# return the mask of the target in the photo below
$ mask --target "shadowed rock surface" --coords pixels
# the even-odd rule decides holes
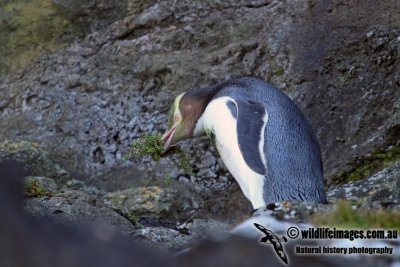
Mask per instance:
[[[395,0],[378,2],[312,1],[257,1],[251,4],[246,1],[204,2],[183,3],[174,1],[163,1],[136,9],[136,13],[91,33],[88,37],[66,49],[39,59],[18,73],[3,77],[1,87],[1,138],[32,140],[40,143],[75,174],[93,177],[106,172],[122,163],[121,159],[131,142],[140,135],[164,130],[166,122],[166,113],[173,96],[194,86],[203,86],[238,76],[251,75],[260,76],[288,92],[300,106],[311,122],[321,142],[327,181],[329,182],[344,170],[350,170],[355,162],[377,149],[386,150],[392,145],[398,145],[399,128],[398,51],[398,33],[396,27],[400,19],[395,13],[399,4]],[[202,143],[195,141],[187,145],[194,158],[193,164],[196,170],[207,168],[210,172],[199,174],[197,182],[202,188],[223,188],[229,185],[228,175],[219,160],[210,161],[216,154],[208,142]],[[180,177],[177,171],[173,170],[173,178]],[[209,155],[203,156],[205,150],[211,151]]]
[[[75,228],[59,225],[50,220],[42,220],[34,219],[22,213],[18,202],[22,192],[21,188],[22,172],[22,165],[15,162],[4,162],[0,162],[0,212],[1,216],[0,227],[0,266],[28,266],[32,267],[47,266],[112,266],[116,264],[120,266],[132,266],[132,261],[138,266],[173,266],[170,262],[161,255],[134,243],[125,236],[118,234],[115,230],[106,225],[91,226]]]
[[[133,262],[135,266],[259,266],[265,266],[265,262],[272,266],[278,266],[282,264],[268,245],[259,245],[254,239],[240,237],[236,235],[214,233],[213,237],[200,241],[188,250],[182,251],[172,259],[163,254],[157,249],[161,246],[153,246],[151,250],[119,234],[107,225],[78,226],[70,227],[58,224],[51,220],[34,219],[21,212],[19,201],[21,194],[21,181],[24,173],[22,164],[15,162],[8,162],[2,161],[0,165],[0,214],[2,218],[0,225],[1,238],[0,243],[0,266],[29,266],[33,267],[46,266],[116,266],[132,266]],[[316,245],[316,242],[302,243],[288,243],[284,248],[289,259],[289,266],[378,266],[389,266],[390,260],[380,257],[372,257],[353,258],[325,256],[317,257],[310,255],[301,256],[294,254],[295,245]],[[167,242],[172,240],[170,232],[163,236],[161,232],[155,234],[150,232],[158,230],[148,228],[146,233],[144,228],[141,233],[147,238],[153,238],[153,245],[156,238],[164,237]],[[210,234],[217,229],[220,231],[225,228],[216,222],[208,221],[199,224]],[[179,240],[179,244],[185,244],[184,236],[176,234],[174,238]],[[248,229],[242,227],[241,230],[257,232],[254,228]],[[171,244],[163,244],[164,248],[171,249]],[[202,239],[205,235],[193,236],[197,239]],[[274,223],[283,226],[278,220]],[[273,218],[266,218],[272,222]],[[189,231],[193,230],[189,227]]]
[[[17,197],[5,191],[0,206],[4,242],[12,242],[10,231],[18,233],[17,238],[27,236],[27,245],[3,246],[5,253],[27,252],[47,260],[47,253],[28,245],[43,239],[43,248],[56,255],[63,245],[53,246],[53,221],[69,225],[88,224],[95,228],[108,224],[114,225],[113,232],[121,232],[154,248],[171,251],[187,248],[216,229],[228,229],[249,217],[252,208],[224,166],[211,142],[205,138],[185,142],[181,147],[189,153],[195,176],[190,176],[163,160],[156,163],[146,159],[139,163],[125,162],[123,158],[131,143],[141,135],[164,131],[170,104],[176,95],[193,87],[204,86],[245,75],[259,76],[284,90],[299,106],[313,126],[321,144],[328,194],[331,202],[344,198],[362,202],[372,210],[391,209],[398,210],[399,197],[400,123],[399,57],[400,39],[400,3],[396,0],[372,1],[327,0],[323,1],[287,1],[271,0],[243,1],[120,1],[111,5],[109,1],[37,0],[33,1],[7,1],[0,4],[0,73],[6,68],[9,73],[0,75],[0,161],[11,159],[18,161],[27,169],[25,184],[24,210],[40,218],[43,223],[14,211],[7,203]],[[208,260],[229,255],[232,264],[241,263],[242,240],[232,239],[226,243],[212,240],[198,245],[203,256],[191,255],[183,260],[187,266],[209,265]],[[307,221],[312,215],[333,209],[336,204],[316,205],[289,202],[271,204],[268,214],[285,222]],[[110,260],[121,257],[125,250],[115,252],[109,243],[99,249],[93,234],[75,234],[70,246],[91,247],[94,256],[100,249],[111,250]],[[385,261],[343,262],[339,258],[337,265],[396,266],[399,260],[398,256]],[[270,252],[260,255],[256,246],[255,262],[272,262]],[[324,259],[313,259],[310,264],[327,264]],[[37,24],[22,19],[28,12]]]

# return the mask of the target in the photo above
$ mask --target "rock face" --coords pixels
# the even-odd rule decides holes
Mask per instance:
[[[69,25],[57,24],[50,34],[66,28],[76,41],[55,52],[50,52],[58,46],[48,48],[49,52],[27,64],[18,63],[18,69],[0,77],[0,161],[11,159],[18,161],[30,170],[27,175],[24,205],[26,210],[36,216],[47,218],[66,224],[88,223],[100,226],[104,223],[114,225],[120,231],[155,247],[172,250],[187,246],[216,227],[225,230],[251,213],[250,205],[224,167],[211,143],[205,138],[185,142],[182,146],[190,154],[195,176],[189,176],[162,160],[156,164],[145,158],[141,163],[125,162],[123,158],[131,142],[143,135],[165,130],[169,106],[176,95],[193,87],[205,86],[232,78],[248,75],[259,76],[284,90],[299,106],[313,126],[321,144],[327,185],[332,185],[328,193],[332,201],[343,198],[379,203],[374,208],[393,202],[398,210],[399,194],[400,124],[400,80],[399,75],[400,31],[399,0],[372,1],[312,1],[308,0],[290,1],[270,0],[244,1],[121,1],[111,5],[109,1],[94,1],[56,0],[49,6],[49,0],[34,0],[46,4],[42,11],[51,10],[51,19],[60,12]],[[312,214],[331,209],[332,205],[278,204],[268,214],[282,220],[304,220]],[[0,44],[0,58],[14,55],[7,48],[13,43],[8,39]],[[0,15],[12,16],[9,6],[12,1],[7,1],[7,9],[0,10]],[[10,28],[0,24],[0,31]]]
[[[174,1],[162,1],[132,8],[128,16],[91,34],[83,40],[62,51],[39,59],[17,74],[4,77],[0,86],[1,138],[26,139],[41,143],[60,161],[76,174],[94,176],[102,174],[119,165],[129,143],[140,135],[165,129],[168,106],[175,95],[194,86],[202,86],[234,77],[246,75],[260,76],[286,91],[300,106],[317,132],[321,143],[327,181],[334,179],[343,170],[350,171],[353,165],[377,149],[385,150],[391,145],[398,145],[399,116],[398,63],[398,33],[395,27],[398,17],[389,14],[399,6],[398,1],[382,1],[371,6],[367,2],[327,1],[322,2],[306,1],[255,1],[250,4],[246,1],[204,2],[183,3]],[[193,148],[200,145],[195,141],[187,147],[198,161],[193,163],[198,170],[210,159],[201,156],[211,145],[202,142],[202,151]],[[217,177],[224,177],[225,170],[218,161],[209,166],[211,173],[201,174],[201,180],[214,176],[222,188],[228,184]],[[73,1],[55,1],[68,10],[77,3]],[[84,11],[86,6],[88,2],[80,6]],[[216,153],[211,149],[211,159]]]
[[[134,225],[127,219],[113,210],[98,204],[96,206],[96,199],[84,192],[78,191],[68,191],[68,193],[58,194],[50,198],[30,198],[25,200],[24,203],[25,210],[32,215],[41,218],[46,218],[67,225],[78,225],[87,224],[101,227],[102,225],[113,226],[121,232],[127,234],[133,232],[135,229]]]
[[[28,168],[31,175],[38,176],[44,176],[56,179],[60,181],[65,181],[69,176],[66,170],[65,170],[58,164],[54,162],[48,152],[42,149],[39,144],[21,141],[13,142],[6,141],[1,143],[0,144],[0,161],[14,160],[18,162],[22,163]]]
[[[139,240],[149,246],[154,248],[166,251],[180,251],[184,250],[203,238],[221,234],[229,230],[229,224],[213,220],[201,219],[197,219],[190,222],[187,222],[180,225],[175,229],[166,227],[145,227],[136,231],[133,236],[137,240]]]
[[[132,212],[136,214],[154,214],[161,215],[162,213],[171,212],[174,208],[174,200],[177,196],[177,192],[171,189],[169,190],[164,190],[158,187],[154,187],[142,188],[134,188],[112,193],[106,194],[106,202],[109,202],[109,205],[115,208],[126,211],[126,213]]]
[[[396,164],[381,171],[372,176],[367,178],[360,181],[351,182],[338,186],[332,187],[329,192],[327,197],[332,200],[335,199],[360,200],[374,201],[393,202],[399,202],[400,196],[400,163],[396,163]]]
[[[170,188],[161,188],[157,186],[150,186],[148,187],[136,187],[130,188],[120,191],[108,193],[104,197],[105,204],[113,208],[121,211],[125,214],[133,214],[136,216],[155,216],[169,218],[167,217],[177,218],[178,213],[185,213],[185,211],[189,214],[200,208],[201,208],[201,200],[193,191],[191,195],[181,192],[179,193],[176,189]]]
[[[19,69],[25,66],[33,59],[39,55],[49,54],[62,47],[65,47],[73,40],[83,36],[84,28],[75,23],[53,4],[51,0],[22,0],[20,1],[2,1],[0,4],[0,75],[6,73],[10,73]]]

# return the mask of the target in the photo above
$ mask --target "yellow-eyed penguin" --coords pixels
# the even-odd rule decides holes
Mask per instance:
[[[323,175],[321,155],[317,139],[311,127],[306,119],[295,104],[280,90],[260,79],[252,77],[245,77],[206,87],[193,89],[176,97],[170,111],[168,127],[162,138],[166,141],[164,149],[167,149],[182,140],[207,134],[215,143],[217,149],[225,165],[236,180],[245,196],[251,201],[253,208],[257,209],[269,203],[286,200],[297,200],[319,202],[326,202],[326,197],[323,185]]]

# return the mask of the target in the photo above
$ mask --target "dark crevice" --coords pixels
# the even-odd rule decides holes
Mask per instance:
[[[161,26],[161,25],[165,28],[167,28],[173,24],[175,25],[179,23],[180,22],[171,16],[167,18],[160,21],[157,21],[157,23],[142,24],[134,25],[126,30],[126,31],[116,36],[113,40],[129,40],[138,38],[146,34],[152,30],[153,30],[155,26]]]
[[[126,32],[122,33],[115,38],[115,40],[128,40],[137,38],[144,35],[146,33],[151,29],[153,28],[153,26],[149,26],[139,25],[141,26],[136,26],[131,29],[128,29]]]
[[[270,5],[271,1],[263,1],[260,3],[253,3],[245,4],[244,7],[249,8],[260,8],[265,7],[269,5]]]
[[[94,150],[93,155],[94,162],[96,162],[102,164],[106,163],[105,162],[104,154],[102,149],[99,147],[98,147]]]

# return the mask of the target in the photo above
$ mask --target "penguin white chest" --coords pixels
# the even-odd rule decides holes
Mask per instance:
[[[210,102],[207,107],[201,119],[207,134],[215,136],[215,145],[225,165],[236,180],[245,196],[251,201],[254,209],[256,209],[265,205],[263,194],[264,183],[265,177],[253,171],[246,163],[240,150],[238,141],[237,126],[237,121],[232,114],[227,104],[229,100],[235,103],[234,98],[226,97],[220,97]],[[256,142],[259,140],[253,140]]]

